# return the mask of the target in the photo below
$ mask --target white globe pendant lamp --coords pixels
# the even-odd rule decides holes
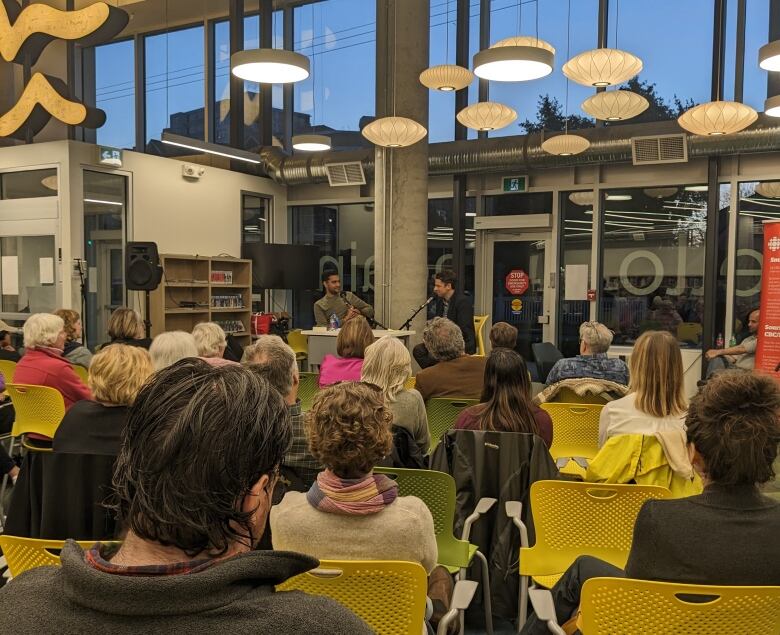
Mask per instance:
[[[422,72],[419,77],[421,84],[430,89],[446,92],[451,92],[463,89],[470,85],[474,78],[474,74],[470,70],[457,65],[449,64],[444,64],[431,67]]]
[[[606,87],[622,83],[637,75],[643,68],[642,60],[629,52],[617,49],[601,48],[583,52],[567,61],[562,68],[564,75],[576,83],[587,86],[600,87]]]
[[[656,188],[645,188],[643,191],[645,195],[651,198],[666,199],[674,195],[678,192],[678,188],[674,187],[660,187]]]
[[[495,102],[481,102],[466,107],[457,113],[456,117],[459,122],[466,127],[479,131],[490,131],[499,129],[505,127],[517,119],[517,114],[515,110],[502,104]]]
[[[516,36],[501,40],[490,47],[477,53],[473,59],[474,74],[480,78],[494,81],[509,82],[529,81],[549,75],[553,71],[555,51],[554,47],[545,41],[532,36]]]
[[[581,206],[588,206],[593,205],[594,199],[594,193],[591,191],[583,191],[577,192],[570,193],[568,197],[571,202],[576,205]]]
[[[281,84],[298,82],[308,78],[310,73],[310,66],[308,57],[296,52],[279,49],[251,49],[237,52],[231,56],[231,70],[234,75],[244,80],[258,83]]]
[[[596,119],[606,121],[622,121],[633,118],[645,111],[649,106],[648,100],[642,96],[629,90],[613,90],[600,92],[586,99],[581,105],[582,110]]]
[[[396,148],[411,146],[424,138],[427,133],[426,128],[414,120],[404,117],[390,116],[374,120],[363,128],[361,134],[372,143],[381,147]]]
[[[757,112],[749,106],[738,102],[717,100],[701,104],[686,111],[678,118],[678,122],[681,127],[690,133],[703,136],[711,136],[731,134],[741,131],[756,121],[758,117]]]
[[[547,153],[560,156],[569,156],[578,154],[584,151],[590,146],[590,142],[586,139],[578,135],[570,134],[566,133],[549,138],[541,144],[541,148]]]
[[[313,152],[329,150],[331,147],[331,143],[330,138],[324,135],[314,134],[293,135],[292,141],[292,145],[295,150],[309,152]]]
[[[780,198],[780,182],[762,182],[757,184],[755,188],[755,192],[761,196],[767,198]]]
[[[763,69],[772,72],[780,71],[780,40],[776,40],[763,45],[759,50],[759,66]]]

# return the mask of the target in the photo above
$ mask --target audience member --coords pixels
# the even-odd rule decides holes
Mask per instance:
[[[753,370],[755,365],[755,354],[757,346],[757,336],[761,312],[757,309],[750,312],[748,319],[748,327],[749,335],[735,346],[722,349],[711,349],[705,352],[705,356],[709,361],[707,372],[708,377],[727,368],[745,370]]]
[[[15,362],[17,362],[22,358],[12,344],[10,331],[4,330],[0,330],[0,360],[5,360]]]
[[[506,348],[495,348],[488,356],[484,374],[484,384],[479,404],[468,408],[462,411],[454,427],[460,429],[507,432],[532,433],[542,438],[549,449],[553,436],[552,420],[549,414],[532,403],[530,393],[531,387],[527,368],[521,356],[514,351]]]
[[[244,352],[245,362],[262,377],[284,397],[289,412],[292,435],[292,442],[282,461],[282,466],[290,477],[295,476],[305,488],[310,487],[321,469],[321,465],[312,455],[309,449],[300,399],[298,399],[299,375],[296,356],[292,348],[277,335],[261,335],[254,343],[246,348]],[[289,475],[288,471],[292,471],[293,475]]]
[[[193,329],[192,334],[198,350],[199,357],[208,363],[214,366],[220,366],[237,363],[223,358],[227,344],[225,332],[219,325],[213,322],[198,323]]]
[[[140,314],[136,310],[126,307],[119,307],[112,312],[109,319],[108,326],[108,334],[111,340],[106,344],[125,344],[149,349],[152,340],[144,336],[146,331],[144,322]]]
[[[492,327],[489,334],[489,338],[492,349],[501,348],[506,348],[514,350],[517,343],[518,329],[512,325],[506,322],[497,322]]]
[[[69,633],[85,631],[123,633],[153,632],[323,634],[368,634],[372,632],[361,620],[332,600],[297,592],[277,593],[274,586],[318,565],[314,558],[292,553],[253,551],[265,527],[279,466],[291,436],[283,398],[256,374],[240,366],[212,367],[198,359],[188,359],[162,370],[146,384],[131,407],[114,476],[116,510],[128,531],[118,551],[99,543],[85,553],[76,543],[68,540],[61,554],[61,566],[30,569],[0,591],[0,631],[20,633],[47,632]]]
[[[307,416],[307,429],[311,451],[325,468],[307,493],[289,492],[271,512],[272,540],[275,549],[298,551],[322,559],[367,560],[401,560],[421,563],[429,573],[434,568],[438,556],[432,516],[424,503],[415,497],[398,497],[397,484],[387,476],[372,473],[374,465],[390,452],[392,444],[392,415],[385,405],[381,391],[375,386],[363,383],[346,382],[320,390]]]
[[[657,328],[668,331],[676,336],[678,326],[684,321],[677,312],[672,302],[660,296],[654,296],[652,303],[652,308],[648,316],[650,320],[657,323]]]
[[[385,400],[385,404],[393,414],[393,425],[405,428],[412,436],[423,456],[427,454],[430,446],[430,436],[425,405],[419,391],[405,389],[405,383],[411,376],[411,357],[407,348],[399,339],[388,335],[381,338],[367,348],[361,374],[361,381],[378,386],[382,390]]]
[[[454,323],[446,318],[437,317],[428,322],[423,333],[423,340],[426,348],[437,362],[434,366],[422,369],[416,376],[416,388],[425,400],[435,397],[479,398],[482,392],[486,357],[466,355],[461,329]]]
[[[81,399],[92,399],[92,393],[75,373],[71,364],[62,356],[66,338],[64,322],[59,316],[46,313],[38,313],[30,316],[23,326],[25,354],[16,366],[13,379],[14,383],[40,385],[54,388],[62,393],[66,409]]]
[[[78,312],[68,309],[59,309],[53,313],[63,319],[66,336],[66,340],[62,356],[75,365],[79,365],[85,368],[89,368],[92,357],[92,354],[87,347],[82,344],[82,322]]]
[[[171,331],[162,333],[156,336],[149,347],[149,351],[155,371],[161,370],[185,358],[194,357],[198,357],[198,349],[194,338],[191,334],[184,331]]]
[[[339,332],[337,338],[337,351],[338,357],[328,354],[323,358],[319,371],[319,386],[323,387],[341,381],[359,381],[365,351],[374,341],[373,333],[365,317],[361,315],[356,315],[346,320]]]
[[[613,334],[605,325],[594,321],[582,323],[579,329],[580,343],[580,354],[573,358],[562,359],[556,362],[548,375],[546,382],[548,386],[564,379],[579,378],[594,378],[612,381],[624,385],[628,385],[629,377],[628,369],[624,361],[618,358],[608,358],[607,352],[612,342]]]
[[[644,504],[636,520],[632,544],[625,571],[595,558],[584,556],[577,559],[552,590],[558,620],[562,625],[577,612],[582,584],[591,577],[619,577],[696,584],[778,586],[780,580],[780,502],[761,495],[759,486],[774,478],[773,463],[777,457],[780,440],[780,388],[771,377],[745,373],[727,372],[714,377],[692,401],[686,420],[689,457],[706,486],[702,494],[681,499],[651,500]],[[523,629],[524,634],[543,634],[548,632],[546,623],[532,615]]]
[[[667,331],[646,331],[636,341],[629,362],[630,377],[629,394],[618,400],[607,403],[601,411],[599,427],[599,446],[603,445],[609,437],[622,434],[650,434],[670,428],[683,428],[687,405],[684,393],[682,362],[679,344],[675,337]]]

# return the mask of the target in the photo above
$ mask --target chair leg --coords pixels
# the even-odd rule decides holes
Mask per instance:
[[[519,593],[518,612],[518,625],[517,629],[518,633],[521,631],[527,619],[528,588],[528,576],[520,575]]]
[[[492,608],[490,582],[488,563],[486,557],[480,551],[476,551],[474,555],[480,559],[482,569],[483,605],[485,616],[485,626],[487,635],[493,635],[493,629]]]

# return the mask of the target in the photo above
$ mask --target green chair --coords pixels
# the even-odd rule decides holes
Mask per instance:
[[[298,396],[301,401],[301,407],[302,411],[308,411],[311,407],[314,397],[319,390],[318,377],[318,373],[304,372],[299,373],[300,381],[298,391]]]
[[[431,440],[430,449],[431,454],[443,435],[452,428],[462,410],[480,402],[476,399],[462,398],[454,398],[430,398],[426,403],[426,410]]]
[[[486,630],[489,635],[493,634],[488,562],[477,546],[469,543],[470,530],[473,524],[497,502],[494,498],[483,498],[478,501],[475,510],[465,521],[461,539],[456,538],[453,533],[456,505],[456,483],[451,475],[439,471],[398,468],[385,468],[375,467],[374,472],[388,475],[397,482],[400,496],[416,496],[427,506],[433,518],[438,552],[438,563],[454,574],[459,573],[460,579],[466,579],[467,568],[471,565],[475,556],[480,560],[483,580],[483,598],[485,613]]]

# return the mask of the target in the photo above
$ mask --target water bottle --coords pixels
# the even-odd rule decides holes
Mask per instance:
[[[715,345],[716,349],[722,349],[724,346],[724,337],[722,333],[719,333],[716,339]]]
[[[337,330],[340,326],[340,324],[338,318],[335,313],[332,313],[329,319],[328,330]]]
[[[736,346],[736,339],[734,335],[732,335],[729,342],[729,346],[732,347]]]

